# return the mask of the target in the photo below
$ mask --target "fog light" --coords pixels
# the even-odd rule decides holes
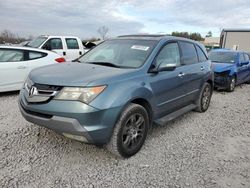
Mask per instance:
[[[74,135],[66,133],[62,133],[63,135],[64,136],[68,138],[76,140],[82,142],[86,142],[87,143],[88,142],[86,138],[84,136]]]

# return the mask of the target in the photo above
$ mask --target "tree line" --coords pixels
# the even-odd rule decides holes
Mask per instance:
[[[28,38],[20,37],[19,35],[8,30],[2,30],[4,31],[0,31],[0,44],[4,44],[8,43],[13,44],[17,44],[27,40],[30,40],[34,37],[30,36]],[[182,37],[198,41],[204,41],[204,39],[201,35],[200,33],[196,32],[192,33],[186,32],[180,32],[176,31],[171,33],[172,36]],[[94,41],[97,39],[101,40],[100,39],[104,40],[108,38],[107,35],[109,31],[109,28],[105,26],[101,26],[103,27],[98,28],[97,33],[99,34],[100,38],[92,37],[94,38],[87,39],[83,39],[83,41]],[[210,30],[206,36],[207,37],[211,37],[212,35],[211,31]]]

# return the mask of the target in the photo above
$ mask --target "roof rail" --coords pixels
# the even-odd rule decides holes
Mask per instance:
[[[118,36],[119,38],[126,37],[159,37],[170,36],[166,34],[134,34],[132,35],[124,35]]]

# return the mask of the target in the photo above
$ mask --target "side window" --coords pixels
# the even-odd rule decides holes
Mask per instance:
[[[32,51],[29,51],[29,58],[27,59],[31,60],[41,58],[46,56],[48,54],[44,53]]]
[[[163,48],[160,52],[156,58],[156,63],[155,61],[157,68],[160,64],[164,63],[162,64],[177,64],[175,65],[180,66],[180,57],[179,48],[177,43],[170,43],[168,44],[164,47]]]
[[[243,53],[241,53],[240,56],[240,62],[243,62],[241,63],[245,62],[245,58]]]
[[[59,49],[63,49],[62,42],[63,41],[59,38],[54,38],[50,39],[43,45],[43,49],[52,50]]]
[[[20,50],[10,49],[0,49],[0,62],[17,62],[24,61],[24,51]]]
[[[249,55],[248,54],[244,54],[245,58],[245,61],[248,62],[250,61]]]
[[[68,50],[69,49],[79,49],[79,45],[78,44],[77,39],[71,38],[66,38],[66,42]]]
[[[207,61],[207,58],[205,54],[202,49],[198,46],[196,46],[198,56],[199,62],[202,62]]]
[[[198,63],[198,59],[196,51],[194,44],[187,42],[180,42],[180,46],[182,51],[182,56],[183,64],[185,65],[189,65],[193,64]]]

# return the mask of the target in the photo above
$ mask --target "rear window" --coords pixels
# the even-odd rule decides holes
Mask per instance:
[[[10,49],[0,49],[0,62],[17,62],[24,61],[24,51],[20,50]]]
[[[67,48],[70,49],[79,49],[79,46],[77,40],[73,38],[67,38],[66,40]]]
[[[209,59],[213,62],[219,63],[223,63],[234,64],[236,62],[237,58],[237,52],[221,52],[211,51],[209,54]]]
[[[196,50],[194,44],[187,42],[180,42],[180,47],[182,51],[182,57],[183,63],[184,65],[188,65],[198,63],[198,59]]]

